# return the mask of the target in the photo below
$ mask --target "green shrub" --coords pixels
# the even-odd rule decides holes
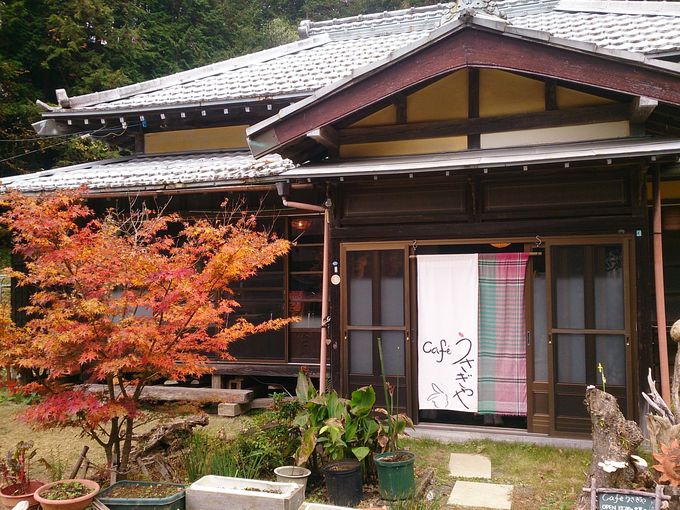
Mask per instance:
[[[300,428],[302,436],[301,444],[296,453],[296,461],[299,466],[309,462],[313,469],[319,464],[316,456],[321,449],[323,461],[344,459],[351,454],[359,461],[364,463],[364,471],[367,475],[372,472],[369,454],[377,449],[380,424],[371,416],[376,397],[372,386],[366,386],[353,391],[350,400],[340,398],[335,391],[318,394],[307,375],[300,371],[296,392],[303,408],[297,415],[294,422]]]
[[[284,395],[274,395],[274,403],[273,410],[265,412],[255,417],[253,426],[241,433],[229,443],[202,432],[195,432],[187,442],[184,459],[188,480],[192,482],[208,474],[246,478],[272,478],[274,468],[291,463],[295,452],[300,444],[299,430],[291,423],[300,410],[300,404],[295,400],[286,399]]]

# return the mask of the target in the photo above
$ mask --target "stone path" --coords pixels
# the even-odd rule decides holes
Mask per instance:
[[[447,504],[465,508],[475,508],[511,510],[513,486],[493,483],[461,480],[459,478],[484,479],[491,480],[491,463],[489,459],[482,455],[451,453],[449,461],[449,473],[457,479],[449,498]]]

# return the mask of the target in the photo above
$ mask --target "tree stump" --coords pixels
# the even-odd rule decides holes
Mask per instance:
[[[594,387],[589,387],[586,391],[586,398],[585,402],[589,411],[592,423],[593,446],[590,469],[583,487],[591,487],[591,480],[595,480],[596,487],[621,488],[628,489],[652,486],[653,479],[648,469],[639,467],[632,461],[631,456],[636,453],[644,438],[642,432],[634,421],[626,420],[619,408],[615,397]],[[574,510],[590,510],[590,495],[586,493],[580,493]],[[600,463],[618,463],[624,466],[612,472],[607,471],[601,467]]]

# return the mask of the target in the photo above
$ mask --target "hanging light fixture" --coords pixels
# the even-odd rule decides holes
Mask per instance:
[[[511,243],[507,242],[498,242],[494,243],[490,243],[490,247],[491,246],[498,249],[502,249],[507,247],[510,246]]]
[[[292,228],[296,230],[300,230],[302,231],[306,230],[311,226],[312,222],[310,219],[298,218],[293,220],[292,221]]]

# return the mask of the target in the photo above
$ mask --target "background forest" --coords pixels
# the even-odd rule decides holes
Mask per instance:
[[[65,88],[71,96],[143,81],[292,41],[297,39],[297,25],[301,19],[318,20],[437,3],[437,0],[27,0],[0,0],[0,176],[29,172],[70,164],[116,156],[116,152],[100,139],[83,140],[77,137],[38,140],[30,124],[40,119],[35,99],[53,103],[55,89]]]

